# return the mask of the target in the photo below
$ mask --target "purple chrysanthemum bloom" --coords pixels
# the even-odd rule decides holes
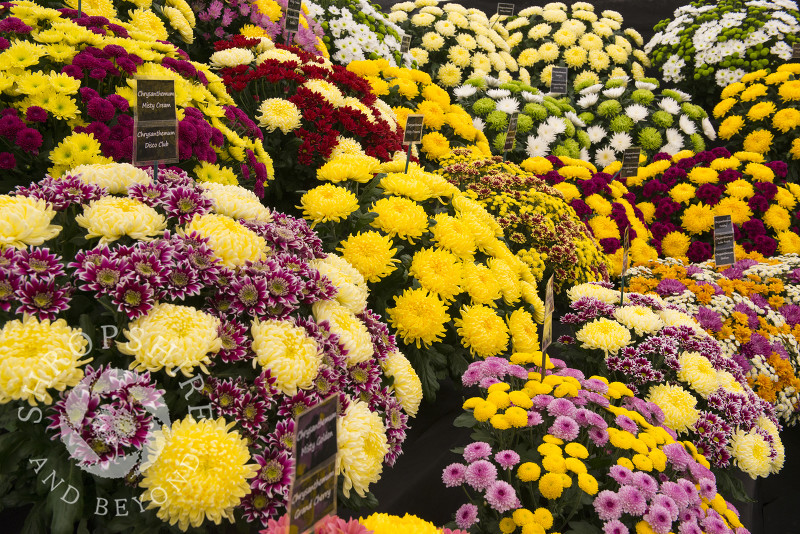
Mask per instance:
[[[494,459],[502,468],[507,470],[511,468],[520,463],[520,458],[519,454],[512,450],[504,450],[496,453]]]
[[[701,478],[698,483],[700,487],[699,490],[701,497],[708,499],[713,499],[717,492],[716,481],[712,478]]]
[[[181,261],[165,272],[164,280],[165,285],[160,288],[163,294],[169,295],[170,298],[176,300],[184,300],[186,297],[199,295],[203,285],[198,272],[188,261]]]
[[[685,285],[681,282],[677,280],[673,279],[663,279],[658,285],[655,289],[656,293],[663,297],[675,295],[679,295],[687,289]]]
[[[485,442],[473,442],[466,446],[463,452],[463,456],[467,462],[472,463],[478,460],[487,459],[492,453],[490,445]]]
[[[232,298],[231,303],[231,310],[237,314],[247,314],[253,317],[257,317],[265,315],[268,302],[269,294],[264,278],[261,276],[252,276],[245,274],[235,276],[231,281],[229,285],[224,289],[224,293]]]
[[[21,277],[1,268],[0,271],[0,310],[7,312],[10,311],[14,296],[22,283],[23,279]]]
[[[603,490],[598,493],[593,502],[594,509],[597,513],[599,518],[604,521],[610,521],[619,519],[623,512],[621,499],[619,497],[615,492],[608,490]]]
[[[627,416],[623,414],[619,414],[615,420],[616,424],[623,430],[627,431],[636,435],[639,431],[638,425],[631,419]]]
[[[465,503],[457,511],[455,517],[456,523],[460,529],[468,529],[478,522],[478,509],[476,505],[469,503]]]
[[[666,534],[670,531],[672,524],[671,514],[667,509],[662,506],[656,505],[651,505],[650,508],[643,518],[650,526],[656,534]]]
[[[800,306],[793,304],[786,304],[779,309],[779,311],[784,317],[786,321],[789,325],[793,327],[798,324],[800,324]]]
[[[382,374],[380,369],[375,360],[371,358],[369,360],[347,367],[347,384],[354,390],[357,395],[367,394],[368,395],[379,389]]]
[[[577,422],[572,418],[564,416],[558,416],[548,430],[550,434],[566,441],[572,441],[577,438],[580,428]]]
[[[284,396],[278,409],[278,415],[281,417],[296,417],[308,409],[318,404],[321,400],[318,394],[313,391],[309,391],[299,390],[296,394],[291,397]]]
[[[146,184],[133,184],[128,187],[128,196],[145,204],[151,207],[156,207],[162,204],[164,198],[167,193],[168,189],[164,184],[153,182]]]
[[[465,482],[465,475],[467,467],[463,464],[456,463],[452,463],[443,470],[442,479],[444,483],[447,487],[455,487],[461,485]]]
[[[38,106],[29,106],[26,110],[26,120],[30,122],[46,122],[48,117],[48,113],[45,109]]]
[[[486,490],[485,499],[496,512],[503,513],[519,506],[520,502],[513,487],[508,482],[502,481],[496,481]]]
[[[540,413],[536,411],[530,410],[527,413],[527,421],[526,426],[530,427],[538,425],[542,423],[543,419]]]
[[[28,314],[36,316],[40,320],[48,320],[55,321],[58,313],[69,308],[69,303],[71,299],[71,286],[58,287],[54,279],[31,279],[18,286],[14,296],[19,305],[14,313],[21,314]]]
[[[477,460],[469,465],[465,473],[465,480],[474,490],[482,491],[488,488],[497,478],[497,469],[493,464],[486,460]]]
[[[293,419],[285,419],[277,423],[275,431],[269,434],[266,441],[269,446],[278,448],[287,451],[291,451],[295,442],[295,425]]]
[[[146,314],[154,306],[154,291],[150,285],[146,283],[141,283],[133,279],[125,279],[112,291],[111,296],[112,303],[116,305],[118,310],[127,316],[130,321]]]
[[[628,468],[622,465],[612,465],[609,471],[609,475],[621,485],[629,484],[633,484],[634,480],[632,471]]]
[[[601,447],[607,443],[609,439],[609,435],[607,430],[601,428],[593,427],[588,430],[588,436],[596,446]]]
[[[37,248],[29,250],[21,250],[17,256],[14,267],[14,271],[21,276],[29,276],[33,278],[52,278],[65,275],[64,267],[60,257],[50,253],[49,249],[45,248]]]
[[[633,473],[633,484],[641,490],[647,499],[652,498],[658,490],[659,486],[657,481],[653,477],[646,473],[641,471],[637,471]]]
[[[716,332],[720,331],[723,325],[723,321],[718,313],[712,309],[704,306],[701,306],[695,316],[695,318],[703,329]]]
[[[613,519],[603,525],[603,534],[629,534],[629,529],[622,522],[617,519]]]
[[[253,435],[260,434],[262,430],[262,426],[267,420],[267,411],[270,406],[259,397],[249,392],[247,392],[235,400],[236,410],[234,416],[235,420],[240,424],[243,429]]]
[[[573,403],[565,398],[556,398],[549,403],[547,407],[547,412],[553,416],[564,416],[572,418],[575,417],[576,409]]]
[[[570,345],[575,343],[575,339],[571,336],[567,335],[562,335],[557,338],[557,342],[566,345]]]
[[[223,321],[220,326],[218,333],[222,343],[222,347],[218,354],[221,361],[227,363],[239,361],[245,358],[249,351],[249,343],[247,338],[248,326],[235,321]]]
[[[43,199],[50,203],[55,211],[62,211],[72,205],[83,205],[107,195],[107,189],[93,184],[87,184],[81,181],[79,177],[67,174],[58,180],[48,176],[36,183],[32,184],[28,187],[17,187],[15,191],[17,195]]]
[[[267,449],[261,454],[254,455],[253,459],[259,466],[256,477],[251,480],[251,487],[270,495],[283,495],[285,490],[291,483],[294,462],[288,453],[282,450]]]
[[[76,277],[83,282],[81,289],[88,291],[99,293],[110,293],[123,279],[129,275],[130,269],[129,261],[125,258],[115,258],[103,256],[95,256],[92,251],[87,251],[85,258],[93,258],[88,261],[84,262],[76,268],[75,273]],[[80,254],[76,254],[76,261],[80,261],[79,258]],[[100,261],[95,264],[95,258]]]
[[[213,202],[208,198],[202,195],[202,191],[194,187],[177,186],[169,189],[162,199],[162,206],[168,217],[176,218],[178,223],[182,225],[188,223],[196,215],[203,215],[209,213],[213,207]]]
[[[618,493],[622,506],[623,511],[634,516],[642,516],[647,509],[647,502],[640,490],[634,486],[630,485],[623,485],[618,491]]]

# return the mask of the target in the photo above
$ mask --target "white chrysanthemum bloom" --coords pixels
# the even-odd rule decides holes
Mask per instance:
[[[209,60],[209,62],[212,68],[218,69],[226,67],[234,67],[242,65],[249,65],[256,58],[250,50],[239,48],[230,48],[230,49],[218,51],[212,54]]]
[[[571,111],[564,112],[564,117],[574,124],[577,128],[585,128],[586,124],[575,112]]]
[[[701,125],[704,133],[709,139],[713,141],[717,138],[717,134],[715,129],[708,117],[702,118]]]
[[[228,185],[212,182],[202,182],[197,185],[203,189],[203,196],[213,201],[215,213],[228,216],[234,219],[256,220],[267,222],[271,220],[271,213],[254,193],[240,186]]]
[[[646,82],[638,80],[634,82],[637,89],[643,89],[652,91],[658,88],[658,85],[650,82]]]
[[[490,89],[486,91],[487,96],[495,100],[508,97],[512,94],[508,89]]]
[[[67,173],[73,176],[78,176],[82,182],[107,188],[110,194],[127,194],[128,187],[135,184],[141,184],[145,185],[151,183],[151,177],[146,171],[139,169],[128,163],[109,163],[107,164],[90,164],[77,166]]]
[[[540,103],[544,101],[544,95],[532,93],[528,91],[521,91],[521,95],[526,102],[531,102]]]
[[[636,306],[623,306],[616,309],[614,313],[614,318],[628,328],[635,331],[637,335],[642,336],[646,334],[653,334],[659,331],[663,328],[664,324],[660,317],[647,306]]]
[[[502,83],[499,79],[492,76],[487,75],[486,77],[485,75],[485,80],[488,86],[491,87],[498,87]],[[488,95],[488,90],[487,93]]]
[[[602,91],[604,96],[608,98],[613,98],[615,99],[620,97],[625,91],[627,87],[621,86],[620,87],[616,87],[608,89]]]
[[[563,118],[551,116],[547,118],[546,123],[551,127],[552,127],[556,134],[560,134],[565,132],[567,127],[565,122]]]
[[[382,364],[385,373],[387,377],[393,378],[393,387],[398,400],[406,413],[411,416],[416,416],[422,399],[422,391],[420,379],[408,360],[398,349],[387,356]]]
[[[589,162],[590,160],[590,154],[587,148],[583,147],[580,150],[579,155],[579,159],[583,161]]]
[[[546,156],[549,152],[549,143],[542,139],[534,135],[530,135],[527,140],[526,151],[529,157],[542,157]]]
[[[665,97],[657,104],[661,109],[673,115],[680,113],[680,107],[678,103],[675,99],[669,97]]]
[[[372,343],[370,334],[363,322],[354,315],[349,309],[334,301],[318,301],[312,307],[312,312],[315,319],[319,324],[327,320],[331,331],[339,336],[339,342],[347,351],[348,365],[354,365],[368,360],[374,353],[374,347]]]
[[[598,93],[590,93],[582,96],[578,99],[577,103],[580,107],[585,109],[590,107],[597,103],[599,97]]]
[[[507,97],[500,99],[497,103],[496,110],[501,111],[507,114],[511,114],[519,111],[519,102],[515,99],[511,97]]]
[[[590,142],[593,144],[599,143],[607,135],[607,131],[600,125],[591,126],[585,130],[589,138]]]
[[[337,419],[337,439],[338,449],[336,459],[337,474],[341,474],[343,479],[342,493],[348,498],[352,489],[361,496],[365,496],[370,484],[379,481],[382,470],[384,459],[389,449],[385,426],[379,414],[371,411],[366,403],[360,400],[351,400],[344,416]]]
[[[580,91],[580,94],[585,96],[586,95],[599,93],[602,89],[603,85],[598,83],[585,88]]]
[[[617,152],[621,152],[631,147],[633,142],[633,141],[630,135],[624,132],[616,132],[610,137],[609,142],[610,146],[614,148]]]
[[[478,117],[474,117],[472,121],[474,127],[478,130],[482,132],[484,131],[485,127],[485,121],[482,119]]]
[[[697,130],[696,126],[686,114],[682,114],[679,119],[679,124],[680,128],[685,134],[690,135],[694,134]]]
[[[366,309],[368,293],[368,288],[364,279],[360,272],[353,267],[347,260],[335,254],[328,254],[325,258],[312,261],[311,266],[315,268],[323,275],[332,281],[333,285],[337,288],[336,301],[355,314],[361,313]]]
[[[453,91],[453,93],[456,98],[460,100],[471,97],[476,93],[478,89],[474,86],[470,85],[463,85],[456,87]]]
[[[254,48],[257,53],[261,53],[275,48],[274,42],[268,37],[264,36],[258,38],[259,42]]]
[[[554,127],[546,122],[539,124],[536,132],[539,139],[547,143],[548,145],[554,142],[558,134]]]
[[[607,146],[595,152],[595,163],[599,168],[603,168],[613,163],[617,160],[616,153],[613,148]]]
[[[632,119],[634,123],[640,122],[648,117],[648,111],[646,107],[640,104],[632,104],[625,108],[624,112],[628,117]]]
[[[675,128],[668,128],[665,132],[667,143],[674,146],[678,147],[682,147],[684,143],[684,139],[679,130]]]

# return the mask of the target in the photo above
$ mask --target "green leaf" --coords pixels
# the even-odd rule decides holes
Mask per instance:
[[[601,534],[602,530],[597,526],[585,521],[574,521],[569,523],[570,530],[566,531],[566,534]]]
[[[44,510],[45,506],[45,501],[41,501],[34,504],[34,505],[26,519],[21,534],[39,534],[46,531],[45,518]]]
[[[733,472],[729,469],[721,469],[711,468],[716,478],[718,492],[729,501],[738,501],[744,503],[753,503],[757,501],[749,496],[742,480],[739,476],[747,476],[740,472]]]
[[[477,421],[471,412],[466,412],[461,414],[455,419],[453,424],[455,427],[466,428],[470,428],[474,427],[477,423]]]
[[[61,474],[65,474],[64,481],[53,491],[49,492],[47,499],[49,508],[52,509],[51,532],[55,534],[72,534],[75,530],[74,523],[79,519],[78,515],[82,511],[83,505],[82,491],[83,487],[80,469],[70,464],[69,471],[56,470],[56,478]],[[70,501],[74,500],[75,491],[77,491],[78,499],[75,503],[65,501],[64,497]],[[70,487],[74,488],[74,492]]]

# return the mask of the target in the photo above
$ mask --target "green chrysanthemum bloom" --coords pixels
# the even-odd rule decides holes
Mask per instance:
[[[603,117],[612,117],[620,114],[622,110],[621,104],[615,99],[610,99],[603,102],[598,105],[597,110],[598,114]]]
[[[577,141],[573,139],[567,139],[558,147],[554,150],[553,154],[557,156],[561,155],[573,158],[579,157],[580,153],[580,147]],[[563,149],[565,152],[559,154],[559,148]]]
[[[565,125],[566,127],[565,132],[566,136],[570,137],[574,137],[576,132],[576,128],[572,121],[568,120],[564,120]]]
[[[632,92],[631,97],[633,101],[639,104],[645,105],[649,105],[653,101],[655,96],[653,92],[647,89],[638,89]]]
[[[548,117],[548,110],[543,105],[536,103],[527,103],[523,109],[523,114],[530,116],[534,120],[538,122],[544,120]]]
[[[554,99],[548,97],[541,103],[547,110],[549,115],[552,115],[560,117],[563,113],[560,107],[557,103],[553,102]]]
[[[478,88],[485,89],[487,85],[485,80],[482,76],[477,78],[472,78],[466,81],[464,85],[470,85]]]
[[[516,82],[511,81],[506,83],[501,84],[498,88],[508,90],[514,93],[518,93],[522,90]]]
[[[494,110],[489,113],[486,117],[487,124],[491,129],[496,130],[506,130],[508,127],[508,115],[504,112],[498,110]]]
[[[681,109],[690,119],[695,120],[700,120],[707,117],[707,114],[700,106],[686,102],[681,104]]]
[[[695,133],[690,136],[690,140],[692,144],[694,153],[703,152],[706,148],[706,145],[704,139],[699,133]]]
[[[657,87],[661,84],[660,83],[657,79],[653,78],[645,77],[647,78],[642,78],[638,80],[640,82],[652,84],[656,85]]]
[[[593,113],[587,111],[580,114],[578,116],[587,126],[591,125],[595,118],[594,114],[591,114]]]
[[[667,128],[672,126],[674,120],[673,116],[669,113],[660,109],[659,111],[654,112],[651,116],[652,121],[658,126],[663,128]]]
[[[653,152],[661,148],[663,141],[661,133],[655,127],[644,127],[639,133],[638,138],[639,146],[646,151]]]
[[[634,125],[633,120],[629,117],[625,115],[618,115],[612,119],[609,127],[612,132],[627,132],[633,129]]]
[[[529,85],[527,85],[521,82],[516,82],[521,91],[527,91],[536,94],[540,93],[539,92],[539,90]]]
[[[621,79],[615,78],[607,81],[605,85],[606,89],[609,89],[626,86],[626,82]]]
[[[584,130],[580,130],[576,132],[577,140],[581,148],[589,148],[591,144],[589,136]]]
[[[675,100],[680,103],[684,101],[684,100],[683,96],[679,93],[673,90],[669,89],[666,89],[662,91],[662,95],[665,97],[669,97],[674,99]]]
[[[532,129],[533,125],[533,120],[528,115],[521,114],[518,116],[517,129],[518,133],[526,133]]]
[[[581,82],[576,84],[575,83],[574,89],[576,93],[579,92],[584,89],[593,85],[595,85],[594,84],[593,80],[585,80]]]
[[[568,99],[566,98],[561,98],[556,101],[560,109],[564,112],[576,112],[575,108],[571,106]]]
[[[505,142],[506,142],[507,132],[504,132],[499,134],[494,138],[493,145],[496,151],[502,152],[504,148]],[[516,139],[513,140],[512,151],[516,146]]]
[[[476,101],[473,105],[473,111],[477,114],[482,116],[487,114],[495,110],[497,104],[492,98],[485,97]]]

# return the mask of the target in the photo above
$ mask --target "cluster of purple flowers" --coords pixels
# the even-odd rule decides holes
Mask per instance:
[[[36,248],[28,250],[19,250],[12,248],[7,248],[0,253],[0,311],[9,312],[20,315],[28,314],[36,317],[40,320],[55,320],[59,313],[69,308],[74,288],[69,284],[61,257],[51,253],[48,248]]]

